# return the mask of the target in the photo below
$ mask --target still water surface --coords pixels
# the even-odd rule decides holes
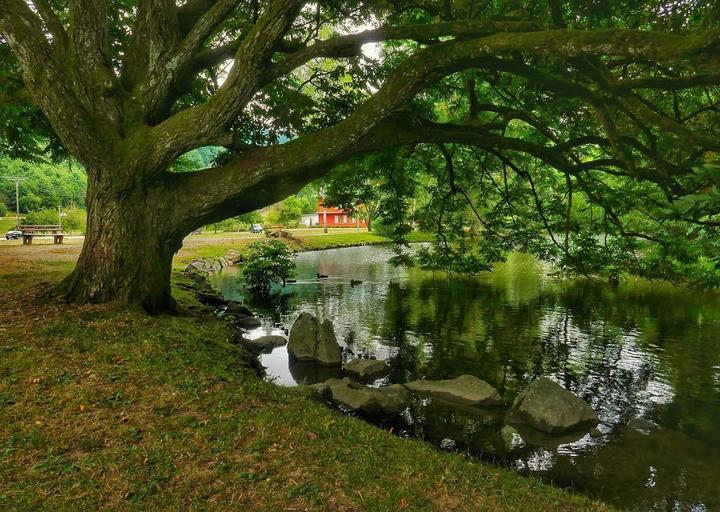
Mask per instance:
[[[391,249],[375,246],[302,253],[297,258],[298,283],[286,286],[274,304],[249,304],[265,317],[263,327],[252,333],[252,337],[274,332],[275,321],[289,327],[302,310],[332,320],[346,359],[370,357],[386,360],[392,369],[390,376],[374,384],[400,383],[419,378],[440,379],[472,374],[498,387],[508,407],[522,388],[541,375],[549,376],[589,402],[599,412],[601,437],[584,434],[557,439],[521,430],[526,445],[507,453],[501,440],[502,414],[449,406],[416,399],[406,413],[390,422],[397,432],[482,458],[587,494],[623,508],[638,510],[720,510],[720,296],[639,281],[611,285],[583,280],[561,281],[548,278],[542,265],[528,257],[516,256],[487,276],[468,278],[395,267],[387,263]],[[332,370],[290,362],[285,346],[261,357],[269,377],[281,385],[317,382],[334,375]],[[213,278],[226,297],[242,301],[237,269],[232,268]],[[317,272],[331,276],[326,280],[316,281]],[[350,287],[350,279],[363,280],[362,285]]]

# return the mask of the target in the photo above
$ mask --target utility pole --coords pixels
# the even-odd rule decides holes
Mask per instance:
[[[16,190],[16,229],[20,228],[19,227],[20,214],[19,209],[19,183],[27,179],[23,177],[5,176],[1,176],[14,182]]]

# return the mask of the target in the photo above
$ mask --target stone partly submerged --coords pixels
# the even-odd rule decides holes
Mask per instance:
[[[369,415],[393,415],[401,413],[409,404],[410,394],[403,386],[398,384],[379,388],[373,388],[351,381],[348,377],[341,379],[328,379],[325,383],[329,391],[327,394],[332,400],[349,409]]]
[[[513,427],[509,425],[504,425],[500,432],[501,437],[506,452],[510,452],[521,447],[525,446],[525,443],[519,432]]]
[[[558,435],[595,426],[598,422],[597,414],[586,401],[576,396],[549,378],[543,377],[533,382],[517,396],[508,414],[508,421],[525,424],[551,435]]]
[[[260,320],[252,316],[247,316],[236,314],[234,314],[234,324],[238,327],[245,329],[254,329],[260,327],[262,324]]]
[[[290,355],[301,361],[316,361],[322,364],[333,365],[341,363],[341,350],[336,339],[332,322],[326,320],[321,323],[311,314],[303,312],[294,323],[290,332],[288,343],[288,351]]]
[[[251,310],[242,304],[234,301],[227,301],[226,313],[231,316],[235,325],[240,328],[249,330],[254,329],[262,325],[261,321],[255,317]]]
[[[362,381],[366,381],[381,377],[388,374],[390,372],[390,368],[383,360],[367,359],[355,359],[345,364],[344,369],[345,373],[352,377]]]
[[[284,346],[287,342],[287,341],[284,337],[275,335],[268,335],[253,339],[248,339],[246,338],[242,339],[242,343],[248,348],[255,351],[266,351],[271,350],[276,347]]]
[[[243,316],[254,316],[251,310],[244,305],[238,302],[234,301],[227,301],[227,307],[226,311],[231,314]]]
[[[459,404],[483,407],[490,407],[502,405],[502,398],[497,389],[479,378],[469,375],[463,375],[454,379],[434,381],[430,380],[419,380],[406,383],[405,387],[414,392],[429,395],[434,398]]]

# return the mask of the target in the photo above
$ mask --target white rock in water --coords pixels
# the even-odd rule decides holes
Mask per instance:
[[[287,342],[287,341],[283,336],[269,335],[253,339],[247,339],[243,340],[243,344],[249,348],[256,350],[270,350],[276,347],[284,346]]]

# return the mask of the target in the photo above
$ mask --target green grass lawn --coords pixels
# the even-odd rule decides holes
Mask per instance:
[[[401,438],[317,402],[308,388],[281,388],[262,381],[248,368],[245,352],[228,342],[228,328],[177,287],[174,291],[186,314],[154,317],[112,305],[72,306],[51,298],[52,286],[72,269],[72,259],[39,258],[40,252],[25,248],[35,259],[25,261],[17,257],[21,248],[0,246],[0,511],[138,510],[325,510],[329,511],[472,510],[500,511],[607,510],[605,506],[510,472],[437,451],[425,443]],[[183,258],[195,258],[194,248],[186,247]],[[173,278],[176,284],[184,278],[178,274]]]
[[[391,239],[378,234],[365,231],[357,232],[349,230],[337,231],[332,230],[326,234],[320,229],[291,231],[293,239],[282,239],[296,252],[358,246],[363,245],[386,244],[392,243]],[[174,268],[181,269],[194,259],[201,258],[213,259],[225,256],[230,249],[243,251],[247,244],[266,238],[262,236],[221,237],[207,238],[203,235],[186,237],[184,247],[174,260]],[[412,232],[408,238],[409,242],[423,242],[431,240],[431,235],[421,232]]]
[[[16,217],[0,217],[0,236],[4,237],[5,233],[10,230],[16,227]]]

